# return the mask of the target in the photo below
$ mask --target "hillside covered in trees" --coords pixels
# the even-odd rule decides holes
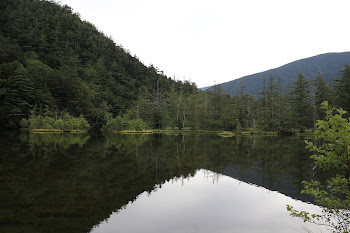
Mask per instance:
[[[240,86],[244,86],[247,94],[256,95],[263,90],[263,78],[267,79],[271,76],[280,78],[282,86],[286,88],[291,85],[298,73],[302,73],[309,81],[316,78],[318,72],[322,72],[321,73],[326,82],[332,82],[332,79],[341,75],[341,71],[345,65],[350,63],[350,52],[345,52],[341,53],[329,53],[298,60],[279,67],[262,72],[245,76],[231,81],[220,84],[224,91],[231,96],[239,94]]]
[[[333,57],[333,62],[319,62],[325,57],[318,57],[318,69],[313,70],[313,64],[296,62],[292,72],[282,71],[275,73],[271,72],[250,83],[241,82],[234,96],[227,95],[220,84],[204,91],[198,90],[195,84],[187,81],[175,81],[166,76],[152,65],[148,67],[142,64],[136,56],[132,56],[128,51],[101,32],[92,24],[81,20],[78,14],[73,13],[71,8],[51,1],[25,0],[4,0],[0,8],[0,128],[17,128],[17,127],[74,129],[102,129],[108,131],[127,129],[137,130],[150,129],[198,129],[260,132],[258,131],[297,132],[312,131],[315,121],[324,117],[324,113],[319,108],[320,104],[327,99],[331,105],[350,111],[350,67],[345,64],[350,64],[349,53],[327,54],[328,58]],[[262,88],[252,96],[249,88],[253,84]],[[305,67],[310,67],[307,76],[303,73]],[[336,73],[337,78],[329,77]],[[290,80],[286,85],[285,79]]]
[[[99,127],[105,123],[104,114],[109,113],[116,116],[130,107],[137,98],[140,90],[154,90],[158,83],[163,91],[169,91],[172,85],[176,90],[185,85],[181,82],[176,82],[167,77],[152,66],[147,67],[141,63],[137,57],[131,55],[128,51],[98,30],[93,24],[81,20],[78,14],[73,13],[69,6],[63,6],[53,1],[23,0],[3,0],[0,6],[0,122],[0,128],[12,128],[17,127],[20,120],[34,114],[46,114],[56,118],[62,118],[67,112],[76,117],[82,115],[87,118],[93,127]],[[193,83],[185,83],[189,89],[196,89]]]

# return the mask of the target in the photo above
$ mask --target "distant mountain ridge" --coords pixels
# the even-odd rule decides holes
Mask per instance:
[[[263,79],[267,81],[270,75],[276,78],[280,77],[283,89],[287,88],[296,80],[298,73],[301,73],[309,80],[316,78],[319,70],[326,81],[331,82],[334,77],[339,77],[346,64],[350,64],[350,52],[343,52],[341,53],[328,53],[306,58],[289,63],[280,67],[242,77],[225,83],[219,84],[226,93],[232,96],[238,94],[241,86],[245,87],[245,94],[257,95],[258,93],[262,91]],[[204,90],[211,87],[203,88]]]

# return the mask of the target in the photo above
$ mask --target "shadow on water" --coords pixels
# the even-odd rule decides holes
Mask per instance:
[[[312,175],[312,163],[301,138],[249,137],[223,138],[213,135],[172,136],[168,135],[107,135],[103,137],[91,137],[87,135],[55,134],[1,133],[0,138],[1,154],[1,202],[0,227],[1,231],[10,233],[19,232],[89,232],[91,228],[132,201],[142,192],[150,192],[163,183],[177,177],[188,177],[194,175],[197,170],[202,168],[226,175],[243,181],[275,190],[297,199],[309,201],[308,197],[300,195],[301,181],[309,179]]]

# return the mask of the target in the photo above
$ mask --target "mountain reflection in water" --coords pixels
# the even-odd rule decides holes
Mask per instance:
[[[34,233],[84,233],[111,228],[116,232],[131,232],[138,225],[143,227],[141,233],[153,228],[157,232],[172,232],[184,230],[188,232],[205,232],[204,228],[216,232],[245,231],[240,227],[248,225],[261,228],[256,232],[272,231],[270,225],[276,225],[282,215],[287,216],[286,206],[295,202],[273,202],[263,208],[255,208],[269,202],[267,200],[279,200],[281,193],[299,200],[308,201],[308,197],[300,194],[302,180],[306,180],[312,177],[313,161],[309,159],[310,154],[305,150],[305,144],[301,138],[245,137],[221,138],[215,135],[114,135],[98,136],[63,134],[16,134],[2,132],[0,136],[0,175],[1,179],[0,232],[13,233],[21,232]],[[125,216],[120,226],[131,227],[127,230],[115,227],[113,219]],[[168,230],[156,229],[153,224]],[[173,228],[174,225],[182,225],[182,228]],[[265,187],[258,188],[247,183]],[[297,221],[290,216],[288,221]],[[267,221],[268,215],[273,218]],[[105,220],[112,224],[106,225]],[[198,186],[197,190],[191,189]]]
[[[268,233],[279,232],[291,233],[308,231],[315,232],[325,231],[321,227],[306,223],[299,219],[290,217],[285,205],[290,204],[301,209],[320,213],[320,207],[298,201],[277,192],[243,182],[233,178],[200,168],[193,177],[173,179],[165,183],[150,193],[145,192],[139,195],[135,201],[131,202],[122,209],[114,213],[107,219],[94,228],[90,233],[108,233],[121,232],[136,233],[141,232],[145,233],[164,232],[174,233],[183,232],[199,232],[203,233],[224,232],[264,232]]]

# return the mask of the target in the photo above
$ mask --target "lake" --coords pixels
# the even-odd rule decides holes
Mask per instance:
[[[164,233],[199,232],[328,232],[324,229],[291,217],[286,210],[286,204],[293,205],[297,209],[318,212],[319,208],[311,204],[313,200],[308,196],[299,194],[302,188],[301,181],[311,179],[323,179],[322,174],[315,174],[312,169],[314,165],[306,148],[302,138],[286,137],[239,136],[228,138],[223,138],[216,135],[118,135],[95,136],[82,134],[46,134],[10,133],[0,133],[1,159],[1,182],[0,231],[9,233],[20,232],[58,232],[86,233],[135,232],[160,232]]]

